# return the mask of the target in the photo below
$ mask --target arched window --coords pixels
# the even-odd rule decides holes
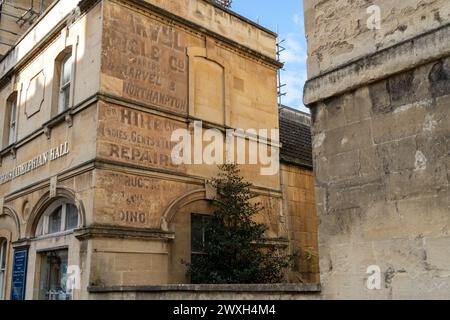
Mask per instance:
[[[58,110],[60,113],[63,112],[69,108],[70,94],[71,81],[72,75],[72,57],[71,53],[67,53],[61,62],[60,68],[59,85],[59,97]]]
[[[46,251],[39,252],[37,258],[39,261],[40,268],[37,275],[39,279],[39,299],[48,300],[67,300],[72,299],[73,289],[68,283],[68,266],[69,248],[62,249],[61,245],[66,246],[68,240],[62,240],[56,248],[50,248]],[[80,227],[81,220],[77,207],[63,198],[58,198],[50,204],[39,219],[35,232],[35,236],[37,240],[54,236],[65,236],[70,234],[70,232]],[[60,240],[64,237],[59,237]]]
[[[69,46],[59,53],[55,59],[52,88],[51,116],[56,116],[70,108],[71,88],[71,83],[73,80],[72,71],[73,65],[72,52],[72,48],[73,47]]]
[[[4,137],[3,146],[6,147],[12,144],[16,141],[17,119],[17,92],[13,92],[7,100],[5,114]]]
[[[38,223],[35,235],[37,237],[46,235],[55,234],[68,231],[73,230],[79,227],[79,214],[76,206],[70,203],[65,202],[61,200],[58,200],[48,207],[47,209],[41,217]]]
[[[7,240],[3,238],[0,238],[0,300],[4,299],[3,295],[6,275],[6,267],[7,247]]]

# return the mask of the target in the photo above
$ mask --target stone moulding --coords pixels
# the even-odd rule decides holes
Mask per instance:
[[[130,239],[153,240],[161,240],[166,241],[173,240],[176,236],[172,233],[168,232],[164,232],[160,230],[139,229],[118,227],[110,226],[92,226],[90,227],[83,228],[75,231],[75,237],[80,240],[84,240],[94,238],[113,238]]]
[[[90,293],[118,293],[137,292],[142,293],[147,292],[151,293],[160,292],[213,292],[258,293],[317,293],[321,291],[321,284],[225,284],[221,285],[209,284],[175,284],[171,285],[162,285],[140,286],[113,286],[109,287],[93,286],[87,288]]]
[[[5,206],[0,207],[0,217],[4,215],[7,216],[11,217],[14,221],[16,225],[16,229],[18,233],[19,237],[20,236],[21,228],[21,222],[19,217],[12,207],[4,205]]]
[[[206,189],[204,188],[191,191],[185,194],[171,202],[164,212],[161,219],[161,230],[168,232],[170,224],[178,211],[183,207],[189,204],[194,202],[203,200],[207,200],[206,193]]]
[[[45,95],[46,78],[43,70],[40,70],[29,82],[26,92],[25,113],[28,119],[34,115],[39,112],[44,101]]]
[[[34,207],[30,214],[25,232],[25,238],[33,238],[35,230],[38,224],[40,218],[43,213],[47,208],[54,200],[54,198],[50,197],[50,190],[43,194]],[[76,206],[78,210],[80,219],[80,225],[83,226],[86,224],[86,217],[84,205],[82,201],[78,199],[75,191],[71,189],[64,187],[57,187],[54,195],[58,198],[62,198]]]
[[[450,24],[446,24],[437,29],[422,34],[410,39],[356,60],[308,80],[304,88],[304,104],[311,107],[315,103],[322,101],[331,97],[351,91],[363,86],[405,71],[413,69],[430,62],[450,55]]]

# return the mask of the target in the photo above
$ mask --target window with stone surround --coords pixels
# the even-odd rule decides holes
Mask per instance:
[[[6,147],[11,145],[16,142],[17,122],[17,92],[12,93],[7,100],[5,114],[4,137],[4,141],[3,146]]]
[[[78,208],[74,203],[64,197],[57,198],[46,207],[39,219],[34,233],[35,237],[34,241],[39,245],[42,244],[41,248],[37,251],[35,276],[39,281],[39,289],[34,292],[34,299],[45,300],[72,300],[75,288],[70,284],[73,279],[70,276],[69,255],[71,248],[72,239],[74,230],[80,227],[81,220]],[[48,245],[50,239],[52,244]]]
[[[52,97],[52,116],[56,116],[61,113],[69,109],[71,100],[71,90],[73,79],[73,69],[72,48],[73,47],[69,46],[60,53],[55,60],[53,88]]]
[[[70,94],[71,83],[72,73],[72,57],[71,52],[64,57],[61,63],[60,80],[59,96],[59,100],[58,109],[59,113],[63,112],[69,108]]]

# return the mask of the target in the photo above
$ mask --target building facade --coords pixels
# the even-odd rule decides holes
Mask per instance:
[[[450,100],[450,17],[450,5],[448,1],[420,1],[416,0],[396,1],[383,0],[367,1],[332,1],[304,0],[306,30],[308,41],[308,81],[305,88],[304,101],[312,110],[313,149],[316,183],[316,199],[318,212],[320,264],[323,297],[333,299],[359,298],[368,299],[450,299],[450,258],[448,254],[450,215]]]
[[[241,165],[242,175],[252,183],[264,208],[256,219],[268,225],[267,241],[281,249],[299,253],[299,260],[287,277],[291,285],[259,288],[259,295],[266,291],[291,296],[303,291],[314,292],[318,290],[318,268],[314,253],[317,246],[316,233],[307,231],[304,223],[314,226],[314,215],[311,165],[294,171],[295,160],[281,170],[270,170],[279,167],[279,137],[266,131],[279,128],[276,73],[280,65],[275,59],[276,34],[210,1],[109,0],[97,1],[60,0],[52,2],[0,61],[1,140],[0,193],[1,299],[74,299],[107,298],[152,297],[199,291],[198,287],[190,286],[185,264],[194,253],[191,246],[196,218],[213,213],[211,202],[216,193],[204,182],[217,174],[218,166],[202,156],[209,142],[221,140],[227,133],[244,151],[216,148],[211,157],[251,158],[250,146],[269,151],[265,158],[260,157]],[[191,137],[174,161],[175,132],[182,138]],[[293,201],[297,209],[308,208],[302,215],[287,207]]]

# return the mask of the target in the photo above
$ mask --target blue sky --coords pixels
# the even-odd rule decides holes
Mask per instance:
[[[283,0],[279,1],[259,0],[233,0],[232,10],[274,31],[278,31],[280,38],[285,40],[284,46],[288,49],[282,55],[281,59],[285,64],[285,69],[282,73],[282,80],[286,85],[285,90],[287,94],[283,99],[283,104],[306,111],[309,110],[303,106],[302,99],[303,86],[306,80],[306,65],[307,51],[303,20],[303,0]]]

